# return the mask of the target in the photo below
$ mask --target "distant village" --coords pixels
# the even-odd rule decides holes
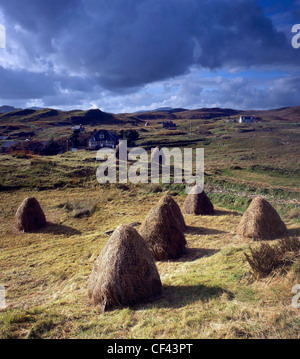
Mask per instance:
[[[110,148],[114,149],[118,146],[120,138],[121,139],[127,140],[129,146],[133,146],[135,141],[139,138],[139,133],[134,130],[123,130],[119,133],[103,129],[97,130],[96,129],[92,132],[86,132],[85,126],[80,125],[71,127],[70,136],[67,138],[58,140],[52,139],[48,141],[41,141],[29,139],[19,140],[11,139],[10,136],[0,136],[0,141],[3,141],[1,152],[3,153],[18,152],[24,152],[41,155],[54,155],[70,151],[76,152],[80,149],[91,150],[98,150],[102,148]]]
[[[49,141],[37,141],[29,139],[22,140],[10,140],[10,136],[0,136],[0,141],[3,141],[2,149],[2,153],[10,152],[12,150],[31,150],[34,152],[40,152],[47,151],[47,147],[52,146],[61,147],[60,153],[68,151],[76,151],[79,149],[94,150],[98,150],[105,147],[115,149],[119,142],[119,137],[117,133],[113,131],[103,130],[95,130],[91,133],[87,133],[84,126],[80,125],[71,127],[70,138],[62,140],[56,141],[53,139]]]
[[[71,151],[77,151],[78,149],[93,150],[98,150],[102,148],[109,148],[116,149],[120,139],[127,139],[133,144],[139,135],[137,131],[132,130],[128,130],[127,134],[124,138],[124,131],[121,131],[121,137],[114,131],[105,130],[105,129],[95,130],[91,133],[87,133],[85,127],[81,125],[75,125],[70,128],[70,138],[62,140],[56,141],[53,139],[49,141],[37,141],[29,139],[21,140],[12,139],[10,136],[0,136],[0,140],[2,143],[1,153],[5,153],[13,151],[30,151],[36,154],[45,154],[51,155]],[[253,123],[256,121],[254,116],[241,116],[238,118],[230,118],[224,122],[231,123],[247,124]],[[163,129],[170,130],[177,130],[177,124],[171,120],[169,121],[165,121],[160,123]],[[146,127],[151,127],[151,122],[146,121],[144,125]]]

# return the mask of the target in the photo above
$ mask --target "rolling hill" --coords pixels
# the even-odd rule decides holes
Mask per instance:
[[[266,126],[270,126],[283,123],[295,123],[300,122],[300,107],[286,108],[276,109],[264,111],[242,111],[233,109],[207,108],[192,110],[188,110],[181,108],[165,108],[138,113],[132,113],[112,114],[104,112],[98,109],[93,109],[86,111],[75,109],[71,111],[62,111],[54,109],[20,109],[10,108],[15,110],[8,113],[9,108],[5,105],[3,111],[8,111],[0,115],[0,136],[5,137],[10,136],[10,139],[19,140],[23,140],[28,138],[40,140],[48,140],[52,138],[61,138],[68,137],[72,126],[81,124],[85,126],[87,131],[91,132],[96,127],[103,127],[117,131],[126,127],[140,129],[145,132],[144,127],[145,122],[149,122],[158,128],[161,127],[160,122],[165,121],[175,121],[181,130],[187,131],[188,126],[191,121],[195,123],[195,127],[204,126],[203,131],[211,131],[217,126],[222,127],[222,122],[244,115],[254,115],[260,122]]]
[[[132,117],[138,120],[142,120],[147,121],[164,119],[175,120],[180,120],[184,119],[189,120],[197,120],[222,119],[230,117],[237,117],[243,115],[253,115],[258,118],[260,118],[264,121],[272,121],[276,120],[283,121],[291,121],[295,122],[300,121],[300,106],[298,107],[290,107],[278,109],[266,110],[262,111],[252,110],[245,111],[233,109],[211,108],[205,108],[192,110],[180,109],[159,109],[152,111],[139,112],[134,114],[126,114],[116,115],[121,118]]]
[[[10,106],[1,106],[0,109],[0,114],[3,114],[16,111],[20,110],[21,109]]]

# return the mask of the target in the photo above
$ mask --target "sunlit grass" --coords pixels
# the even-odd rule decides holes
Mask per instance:
[[[238,238],[235,232],[242,215],[254,196],[263,195],[274,205],[286,223],[292,236],[300,237],[299,214],[299,138],[293,125],[282,125],[272,132],[258,130],[249,134],[237,133],[234,124],[227,125],[222,121],[214,121],[204,124],[202,120],[195,120],[194,127],[200,126],[199,133],[193,135],[191,146],[205,147],[206,188],[217,210],[217,215],[200,217],[185,216],[189,229],[187,235],[188,253],[178,261],[162,262],[157,263],[164,289],[162,297],[155,302],[116,310],[103,314],[99,308],[89,306],[87,298],[87,280],[97,257],[109,237],[103,233],[116,229],[117,225],[142,222],[150,209],[165,193],[172,193],[182,208],[185,197],[183,185],[152,185],[100,186],[95,178],[96,169],[95,152],[82,151],[50,157],[17,158],[1,154],[0,169],[0,284],[6,286],[8,309],[0,312],[0,338],[236,338],[299,338],[300,312],[292,307],[292,287],[300,281],[299,262],[288,272],[277,272],[262,281],[254,281],[244,255],[252,242]],[[20,203],[29,195],[37,198],[46,214],[49,226],[38,233],[28,234],[18,233],[14,228],[14,215]],[[162,129],[158,123],[141,134],[139,145],[178,143],[189,140],[189,121],[178,121],[179,129],[188,135],[156,136]],[[216,138],[217,134],[232,135],[230,141]],[[200,135],[209,130],[214,134]],[[267,167],[270,171],[260,170]]]
[[[125,191],[113,187],[109,189],[71,189],[36,192],[19,191],[11,193],[1,193],[0,219],[2,223],[0,246],[0,283],[7,285],[7,301],[10,309],[0,314],[0,337],[35,338],[178,338],[299,337],[299,314],[291,306],[291,289],[295,282],[296,274],[292,271],[289,277],[262,286],[250,280],[249,273],[250,269],[244,258],[243,252],[248,250],[249,241],[242,240],[235,235],[235,230],[241,216],[233,211],[225,211],[218,207],[217,215],[200,217],[186,216],[186,221],[190,227],[187,235],[188,245],[187,255],[177,261],[157,263],[164,287],[163,296],[155,302],[102,314],[99,308],[89,306],[87,299],[87,281],[94,262],[108,238],[103,232],[116,228],[120,223],[142,222],[148,211],[161,197],[162,193],[149,193],[145,195],[143,188],[135,187]],[[17,233],[14,229],[14,213],[22,199],[30,194],[37,197],[52,225],[39,233],[29,234]],[[98,205],[95,212],[88,217],[76,218],[61,205],[67,203],[96,201]],[[181,206],[185,197],[177,195],[176,199]],[[292,224],[291,228],[298,228]]]

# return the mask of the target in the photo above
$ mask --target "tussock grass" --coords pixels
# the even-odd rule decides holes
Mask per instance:
[[[63,208],[66,212],[71,214],[74,218],[77,218],[88,217],[92,215],[97,211],[98,207],[97,201],[95,200],[91,200],[87,201],[83,200],[75,200],[71,201],[68,201],[57,206],[59,208]]]
[[[277,268],[290,266],[295,263],[300,263],[300,242],[298,238],[286,238],[279,241],[277,245],[273,246],[267,243],[263,243],[257,248],[250,248],[250,255],[245,253],[246,258],[251,267],[253,271],[254,276],[259,279],[266,277],[272,273]]]

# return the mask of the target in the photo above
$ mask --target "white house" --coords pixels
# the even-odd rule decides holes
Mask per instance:
[[[254,116],[240,116],[239,122],[240,124],[243,123],[254,123],[255,121],[255,120]]]

